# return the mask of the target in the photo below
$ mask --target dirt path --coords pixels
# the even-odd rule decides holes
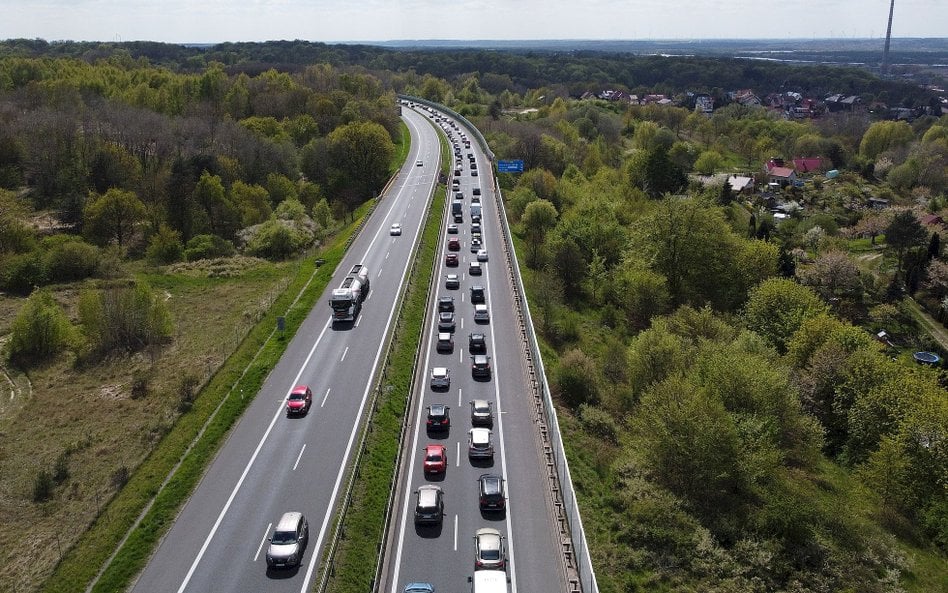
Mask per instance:
[[[935,339],[944,350],[948,351],[948,329],[933,318],[919,306],[917,302],[910,297],[906,297],[905,301],[925,328]]]

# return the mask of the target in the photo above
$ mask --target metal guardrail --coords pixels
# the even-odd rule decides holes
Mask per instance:
[[[358,473],[357,469],[366,450],[366,440],[372,429],[372,422],[378,407],[379,393],[385,378],[384,370],[388,365],[395,337],[397,333],[406,294],[415,270],[417,259],[412,258],[412,264],[406,275],[406,281],[399,294],[394,318],[396,322],[386,338],[387,342],[385,355],[379,368],[384,369],[376,379],[371,402],[362,431],[359,446],[355,457],[350,466],[345,495],[336,514],[336,522],[331,539],[323,553],[322,570],[319,584],[316,589],[319,593],[325,593],[329,580],[333,573],[335,556],[339,541],[345,530],[345,520],[351,503],[353,491]],[[358,235],[378,203],[386,194],[396,179],[397,171],[385,185],[378,198],[354,235]],[[416,243],[411,251],[415,252],[423,239],[423,233],[431,212],[425,211]],[[383,533],[387,533],[391,503],[387,507],[385,525]],[[385,540],[383,536],[378,558],[384,553]],[[405,430],[404,423],[399,439],[400,444]],[[414,376],[413,375],[409,393],[413,391]],[[378,567],[373,584],[378,580]],[[396,463],[400,463],[401,449]],[[436,183],[432,190],[431,197],[436,189]],[[428,300],[432,299],[429,290]],[[416,351],[416,364],[418,355]]]
[[[460,122],[471,131],[483,151],[492,163],[495,159],[494,155],[480,131],[468,120],[465,117],[445,106],[422,98],[409,95],[398,94],[397,98],[429,106],[449,115],[456,120]]]
[[[566,456],[538,342],[536,336],[524,285],[517,261],[516,251],[503,202],[503,198],[497,179],[493,176],[497,211],[501,225],[508,275],[514,295],[525,359],[528,364],[536,411],[536,424],[539,437],[543,445],[550,485],[549,492],[559,523],[564,570],[567,577],[569,593],[598,593],[598,587]],[[399,94],[399,98],[427,105],[452,116],[469,128],[486,154],[493,161],[494,157],[481,133],[467,119],[442,105],[412,96]]]

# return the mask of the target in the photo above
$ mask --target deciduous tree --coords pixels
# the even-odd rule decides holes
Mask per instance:
[[[91,194],[84,211],[84,231],[89,238],[101,245],[115,241],[121,248],[132,235],[137,224],[143,220],[146,214],[145,206],[134,193],[129,191],[114,188],[101,195]]]

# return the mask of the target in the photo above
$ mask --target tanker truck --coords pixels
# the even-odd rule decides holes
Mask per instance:
[[[367,296],[370,288],[367,268],[362,264],[356,264],[342,282],[339,288],[333,290],[329,303],[333,310],[332,317],[333,322],[355,321],[359,314],[362,304]]]

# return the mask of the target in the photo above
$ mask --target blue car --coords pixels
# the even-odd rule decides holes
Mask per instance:
[[[426,583],[417,582],[413,583],[409,583],[404,589],[404,593],[434,593],[435,590],[432,584]]]

